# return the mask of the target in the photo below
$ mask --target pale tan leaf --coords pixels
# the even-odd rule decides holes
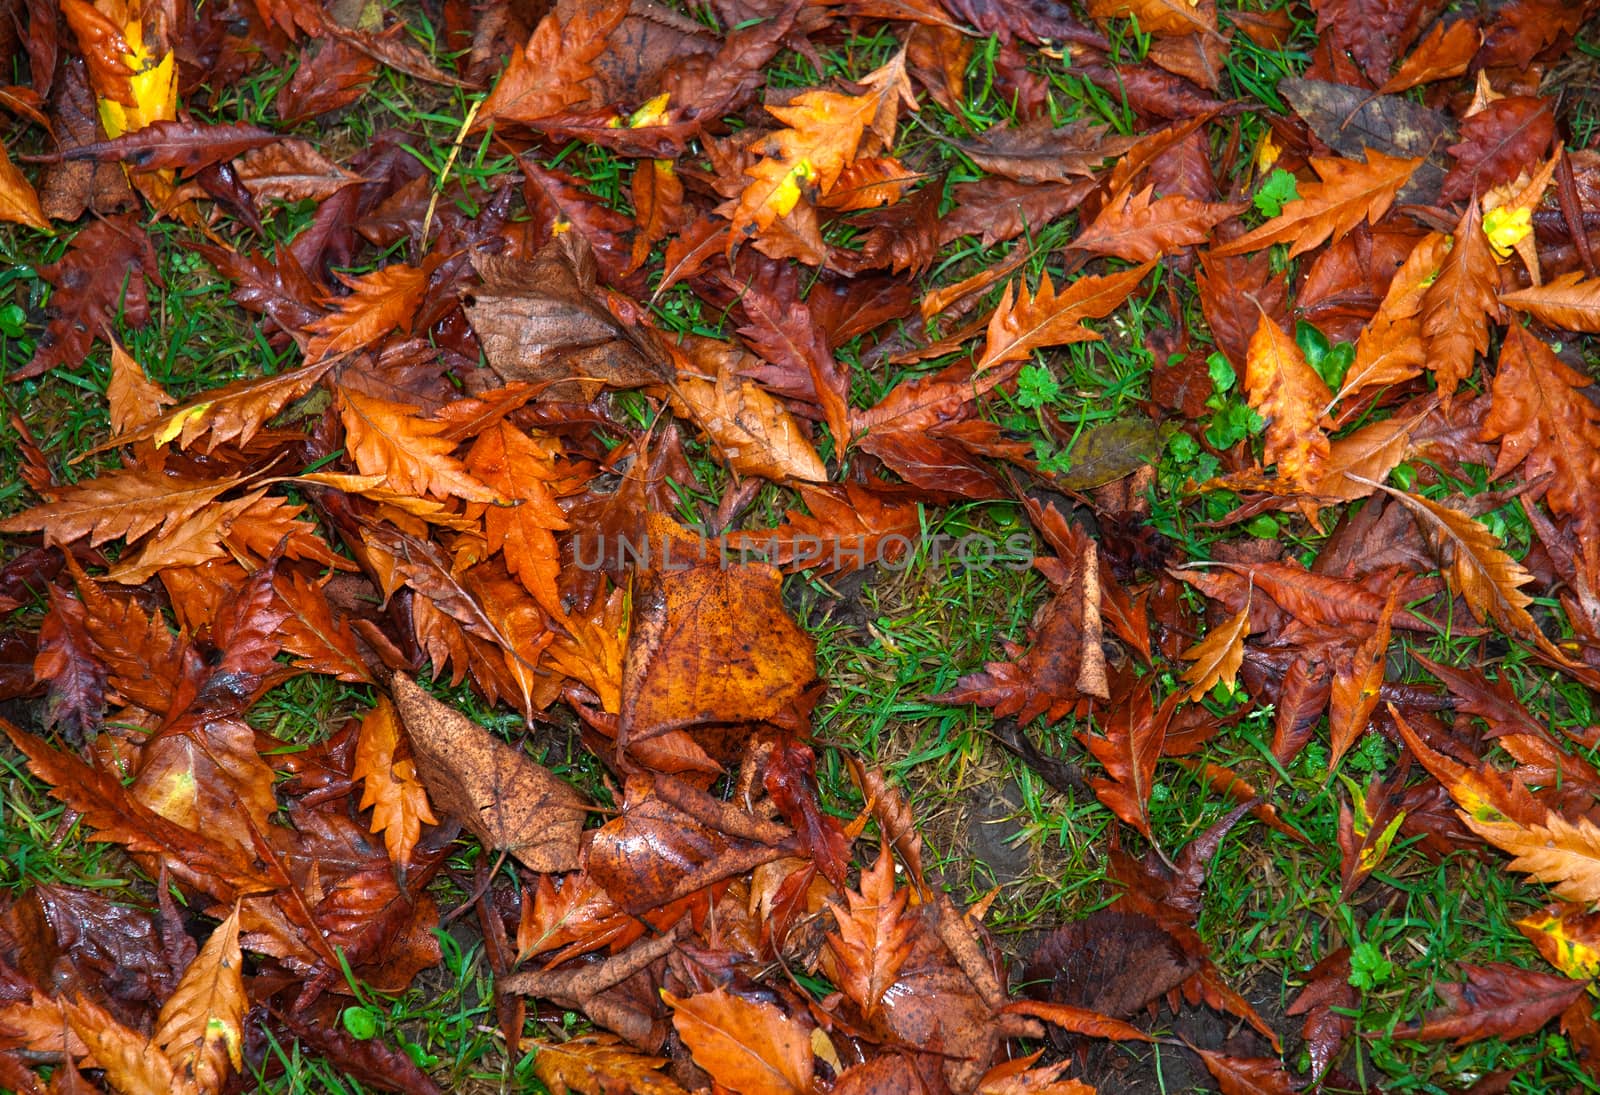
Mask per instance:
[[[173,994],[161,1009],[152,1041],[164,1050],[181,1080],[190,1080],[200,1092],[213,1095],[222,1089],[230,1066],[236,1071],[242,1069],[242,1023],[247,1004],[242,976],[242,957],[239,945],[239,914],[237,908],[215,930],[186,970]]]
[[[1189,701],[1197,701],[1219,683],[1233,687],[1243,660],[1245,636],[1250,632],[1250,608],[1247,600],[1246,606],[1226,622],[1210,630],[1203,639],[1194,644],[1182,653],[1181,658],[1195,662],[1182,675],[1180,679],[1191,684],[1188,696]]]

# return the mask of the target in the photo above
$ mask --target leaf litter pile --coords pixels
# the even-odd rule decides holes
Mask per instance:
[[[1521,0],[1444,14],[1442,3],[1327,0],[1288,10],[1219,12],[1210,0],[712,0],[683,10],[612,0],[400,6],[272,0],[186,5],[30,0],[6,6],[8,158],[0,160],[0,218],[36,273],[6,281],[11,459],[0,595],[10,810],[60,800],[37,824],[53,855],[101,841],[140,882],[112,891],[9,863],[0,921],[0,1087],[17,1091],[218,1092],[269,1084],[305,1052],[374,1090],[494,1090],[461,1064],[361,1026],[362,1002],[425,981],[470,924],[495,981],[484,1023],[511,1082],[562,1092],[1072,1093],[1154,1089],[1163,1053],[1229,1092],[1422,1090],[1433,1043],[1540,1037],[1565,1086],[1600,1083],[1600,1034],[1587,990],[1600,970],[1600,777],[1586,705],[1600,685],[1600,418],[1585,334],[1600,333],[1600,164],[1573,46],[1595,4]],[[1016,506],[1044,596],[1028,626],[925,703],[993,712],[996,733],[1061,794],[1102,804],[1101,899],[1039,922],[1021,956],[987,932],[994,893],[963,909],[925,868],[914,808],[892,777],[811,735],[830,687],[784,583],[826,590],[914,555],[930,516],[976,500]],[[1349,947],[1308,932],[1286,969],[1299,994],[1272,1015],[1213,959],[1235,923],[1200,931],[1212,864],[1254,841],[1312,843],[1280,814],[1306,766],[1335,793],[1338,884],[1317,915],[1343,914]],[[1352,920],[1392,907],[1406,874],[1457,853],[1509,876],[1515,925],[1527,944],[1452,962],[1415,1014],[1373,1014],[1361,1000],[1393,971]],[[175,268],[224,285],[256,351],[198,386],[152,368],[185,317],[166,280]],[[1084,428],[1057,377],[1091,342],[1140,365],[1118,418]],[[404,129],[344,129],[342,119],[400,88],[451,126],[430,159]],[[355,703],[295,731],[252,715],[311,677]],[[1178,839],[1152,816],[1175,773],[1219,804]],[[1571,710],[1556,727],[1499,670],[1512,662]],[[99,433],[62,431],[62,399],[95,403]],[[1225,768],[1210,750],[1257,733],[1256,761]],[[1425,1071],[1374,1067],[1374,1044]],[[1480,1090],[1507,1090],[1513,1071],[1485,1069]]]

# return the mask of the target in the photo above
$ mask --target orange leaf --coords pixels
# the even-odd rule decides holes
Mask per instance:
[[[672,1022],[697,1063],[719,1084],[741,1095],[811,1095],[814,1065],[810,1040],[804,1028],[770,1003],[753,1003],[719,988],[681,999],[662,989],[662,997],[673,1011]]]
[[[1331,686],[1329,722],[1331,743],[1328,771],[1333,772],[1344,754],[1366,729],[1380,699],[1380,691],[1385,675],[1392,622],[1399,586],[1391,586],[1382,615],[1372,633],[1366,636],[1354,652],[1335,659]]]
[[[733,470],[778,481],[793,480],[820,482],[827,480],[826,468],[790,411],[753,381],[735,375],[721,362],[714,380],[681,372],[672,389],[688,413],[707,433],[716,450]]]
[[[1500,303],[1527,314],[1550,326],[1589,333],[1600,333],[1600,278],[1585,278],[1581,270],[1559,276],[1545,285],[1522,289],[1499,295]]]
[[[1114,312],[1138,286],[1152,266],[1148,264],[1116,274],[1079,277],[1058,294],[1048,275],[1041,275],[1038,291],[1030,297],[1024,285],[1008,285],[989,322],[986,347],[975,371],[981,373],[1005,362],[1026,359],[1036,348],[1097,340],[1101,337],[1080,324],[1084,318],[1101,318]]]
[[[373,808],[371,831],[383,833],[391,861],[402,866],[408,864],[420,834],[422,824],[437,824],[428,802],[427,793],[417,775],[414,761],[394,757],[400,743],[400,727],[393,703],[380,695],[377,705],[363,719],[350,778],[363,780],[364,789],[359,808]]]
[[[145,1037],[118,1022],[108,1011],[86,998],[63,1003],[68,1025],[89,1049],[95,1067],[104,1070],[106,1080],[119,1095],[193,1095],[200,1090],[191,1079],[177,1075],[169,1058],[161,1051],[153,1051]]]
[[[0,532],[47,531],[48,542],[65,544],[87,536],[92,547],[118,537],[131,542],[158,528],[165,534],[200,509],[243,481],[239,478],[186,479],[149,469],[140,468],[119,471],[60,490],[54,499],[0,522]]]
[[[1168,195],[1152,200],[1153,187],[1148,186],[1135,195],[1126,189],[1112,196],[1091,225],[1072,241],[1070,247],[1119,257],[1136,262],[1148,262],[1207,240],[1214,225],[1239,213],[1244,206],[1202,202],[1183,195]]]
[[[553,1095],[576,1093],[595,1095],[625,1091],[633,1095],[687,1095],[686,1090],[660,1071],[666,1059],[642,1054],[611,1034],[590,1033],[556,1044],[534,1043],[533,1073]]]
[[[1332,395],[1324,381],[1308,363],[1296,342],[1263,311],[1247,352],[1245,383],[1249,404],[1267,419],[1263,459],[1264,466],[1277,465],[1279,478],[1292,487],[1303,487],[1315,481],[1329,457],[1330,443],[1324,430],[1329,424],[1325,414]]]
[[[1005,1014],[1023,1014],[1043,1019],[1065,1030],[1090,1037],[1124,1041],[1155,1042],[1154,1038],[1128,1023],[1089,1009],[1065,1004],[1019,1000],[1006,1005],[1002,1010]]]
[[[1214,4],[1200,4],[1191,0],[1087,0],[1088,13],[1095,19],[1126,18],[1136,19],[1142,32],[1162,36],[1189,35],[1199,33],[1216,33],[1216,14]]]
[[[479,125],[495,120],[532,122],[586,102],[591,96],[584,83],[594,75],[593,62],[605,51],[610,34],[628,13],[627,3],[611,3],[578,7],[564,26],[554,10],[543,17],[523,49],[513,54],[506,70],[478,112]]]
[[[111,338],[111,375],[107,392],[112,432],[115,437],[147,425],[160,416],[163,408],[177,402],[164,389],[149,380],[141,366],[115,340]]]
[[[1377,313],[1358,338],[1355,359],[1347,373],[1336,399],[1341,400],[1364,389],[1397,383],[1419,374],[1426,359],[1419,316],[1427,289],[1438,276],[1440,266],[1447,252],[1448,239],[1440,233],[1431,233],[1416,244],[1400,269],[1396,271]]]
[[[1245,607],[1225,623],[1211,629],[1204,638],[1183,652],[1181,658],[1196,662],[1184,672],[1180,679],[1192,685],[1186,697],[1191,701],[1198,700],[1220,682],[1233,687],[1243,661],[1244,641],[1250,630],[1250,610],[1248,602]]]
[[[1374,225],[1389,209],[1399,191],[1423,161],[1418,158],[1396,158],[1368,148],[1364,165],[1340,158],[1312,157],[1310,163],[1322,181],[1300,185],[1301,197],[1285,204],[1280,215],[1258,228],[1212,251],[1219,256],[1242,254],[1275,244],[1292,242],[1290,258],[1342,237],[1364,220]]]
[[[833,960],[833,979],[858,1006],[869,1021],[878,1013],[884,993],[894,984],[899,971],[911,953],[913,922],[905,916],[910,891],[895,889],[895,870],[889,843],[882,843],[875,866],[860,873],[859,892],[845,891],[846,906],[829,899],[827,903],[840,930],[826,937]]]
[[[1447,407],[1460,381],[1473,374],[1477,355],[1488,350],[1491,319],[1498,319],[1500,311],[1495,292],[1500,280],[1490,242],[1482,231],[1478,204],[1472,201],[1454,233],[1451,249],[1442,261],[1438,277],[1424,294],[1422,326],[1427,345],[1427,359]]]
[[[383,476],[388,486],[397,491],[418,495],[432,493],[439,497],[455,497],[474,502],[499,502],[499,494],[467,473],[462,464],[450,455],[456,444],[442,435],[449,431],[447,425],[418,417],[414,406],[381,400],[341,386],[337,390],[339,412],[346,428],[346,445],[361,474]]]
[[[750,178],[737,200],[724,205],[721,211],[733,222],[728,244],[730,250],[745,238],[770,227],[776,220],[789,214],[809,187],[827,195],[845,168],[855,158],[864,135],[870,128],[885,147],[892,141],[899,102],[916,107],[905,70],[905,50],[859,82],[873,90],[858,97],[820,90],[804,92],[784,106],[772,106],[767,109],[788,127],[770,135],[763,144],[764,157],[744,173]]]
[[[334,311],[309,325],[315,333],[306,346],[307,359],[314,361],[360,349],[394,330],[409,333],[428,281],[430,262],[421,268],[396,263],[357,277],[339,274],[340,281],[353,290],[352,295],[329,299]]]
[[[0,220],[21,224],[43,231],[50,231],[51,227],[33,187],[12,161],[4,149],[0,146]]]
[[[1378,91],[1379,95],[1395,94],[1423,84],[1458,76],[1466,72],[1482,41],[1482,33],[1472,19],[1461,19],[1447,25],[1441,21],[1435,23],[1430,33],[1417,45],[1395,73]]]

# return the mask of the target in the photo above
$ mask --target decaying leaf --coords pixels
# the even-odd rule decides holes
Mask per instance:
[[[418,772],[432,802],[443,813],[459,821],[491,847],[506,851],[534,871],[564,871],[577,866],[579,836],[585,816],[585,804],[575,791],[514,746],[500,740],[461,713],[438,702],[405,674],[395,674],[389,683],[396,711],[415,753]]]

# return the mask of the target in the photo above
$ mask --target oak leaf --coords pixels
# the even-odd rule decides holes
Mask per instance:
[[[835,983],[859,1006],[864,1017],[870,1022],[879,1011],[884,993],[893,985],[911,950],[913,925],[905,915],[910,891],[895,888],[895,866],[888,842],[882,843],[874,866],[861,872],[858,891],[845,891],[845,902],[827,901],[839,930],[827,937]]]
[[[437,264],[431,261],[419,267],[396,263],[361,276],[337,275],[352,291],[351,295],[329,299],[334,311],[311,323],[313,335],[306,345],[307,358],[313,361],[346,353],[367,346],[392,331],[410,332],[428,282],[430,267]]]
[[[498,493],[466,472],[462,463],[450,455],[456,444],[446,437],[447,425],[417,416],[415,406],[382,400],[342,386],[337,389],[339,413],[346,427],[346,441],[351,457],[363,475],[381,475],[393,490],[419,495],[431,493],[438,497],[456,497],[466,501],[491,503],[501,501]]]
[[[363,719],[351,770],[351,778],[363,781],[363,793],[359,805],[361,809],[373,809],[371,832],[383,832],[386,847],[393,862],[402,866],[409,863],[423,824],[438,824],[429,804],[426,791],[417,775],[415,761],[396,757],[401,741],[399,720],[393,704],[382,696]]]
[[[883,147],[892,142],[900,102],[915,110],[915,100],[905,72],[905,50],[859,82],[871,91],[858,97],[820,90],[804,92],[784,106],[766,108],[788,127],[765,138],[762,159],[744,172],[750,179],[737,199],[722,207],[732,223],[729,251],[746,237],[764,231],[793,210],[808,187],[824,195],[832,189],[845,167],[854,160],[864,136],[871,131]]]
[[[1096,219],[1070,243],[1072,248],[1117,256],[1135,262],[1144,263],[1206,241],[1213,226],[1241,212],[1243,206],[1202,202],[1180,194],[1169,194],[1153,199],[1153,186],[1148,186],[1136,194],[1128,190],[1121,191],[1109,198]]]
[[[1300,197],[1285,204],[1280,215],[1258,228],[1212,251],[1219,256],[1230,256],[1258,250],[1277,243],[1290,243],[1291,258],[1331,240],[1342,238],[1364,220],[1373,225],[1387,213],[1397,194],[1424,161],[1416,158],[1393,157],[1369,148],[1364,163],[1332,157],[1311,157],[1310,162],[1321,181],[1301,184]]]

